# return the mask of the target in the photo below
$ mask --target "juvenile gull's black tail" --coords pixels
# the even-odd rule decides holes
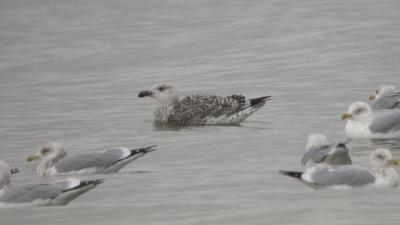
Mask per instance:
[[[301,180],[301,176],[303,173],[304,172],[292,171],[279,171],[279,174],[285,175],[291,177]]]
[[[255,106],[266,102],[266,101],[271,100],[271,97],[273,96],[262,96],[264,97],[252,98],[254,99],[249,99],[250,103],[251,106]]]

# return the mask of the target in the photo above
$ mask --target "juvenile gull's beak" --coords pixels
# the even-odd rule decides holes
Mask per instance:
[[[152,96],[152,92],[148,90],[143,90],[145,91],[141,91],[138,95],[139,98],[147,97],[148,96]]]
[[[344,120],[345,120],[352,117],[352,115],[348,113],[343,113],[341,117],[343,121]]]
[[[398,159],[392,159],[388,161],[389,163],[389,165],[400,165],[400,160]]]
[[[370,95],[369,98],[369,100],[375,100],[376,96],[374,95]]]
[[[40,156],[36,155],[32,155],[28,157],[27,160],[28,161],[32,161],[41,159],[40,158]]]

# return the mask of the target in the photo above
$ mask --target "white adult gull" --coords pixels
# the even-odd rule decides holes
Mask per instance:
[[[400,138],[400,111],[395,110],[385,111],[372,111],[368,104],[361,102],[353,102],[349,107],[348,111],[342,114],[342,120],[348,120],[346,124],[345,131],[348,138],[355,139],[383,139]]]
[[[372,169],[351,165],[339,165],[335,166],[324,164],[319,164],[315,166],[306,168],[304,171],[279,171],[280,174],[295,178],[305,184],[316,189],[330,188],[335,189],[370,187],[397,187],[399,182],[399,178],[395,169],[391,165],[399,165],[400,160],[392,159],[392,153],[387,149],[377,149],[370,154],[370,161],[372,165]]]
[[[84,153],[68,154],[64,149],[61,143],[55,142],[49,142],[42,147],[38,152],[33,155],[28,157],[27,161],[37,160],[41,159],[37,169],[37,173],[42,176],[54,176],[61,173],[95,174],[96,173],[110,173],[117,172],[129,163],[138,158],[143,156],[148,153],[155,150],[155,146],[143,147],[144,148],[131,149],[124,147],[120,147],[105,151]]]
[[[90,180],[83,180],[75,178],[71,178],[53,183],[42,183],[20,184],[15,185],[11,184],[10,171],[10,166],[3,161],[0,161],[0,204],[30,204],[43,206],[48,205],[65,205],[80,195],[92,189],[104,181],[100,179]]]
[[[342,142],[331,144],[328,140],[326,136],[322,134],[310,134],[307,141],[306,150],[301,160],[301,164],[305,166],[309,166],[320,163],[324,163],[332,165],[347,165],[352,163],[351,158],[349,154],[349,151],[346,145],[346,142]]]
[[[386,109],[400,109],[400,92],[397,92],[395,86],[383,84],[378,86],[376,90],[376,94],[372,95],[370,95],[368,99],[373,100],[372,108],[373,110]]]
[[[193,126],[216,125],[237,125],[244,121],[245,119],[265,105],[265,102],[271,99],[271,96],[265,96],[251,99],[247,99],[241,95],[233,95],[224,97],[213,95],[204,95],[200,94],[184,97],[180,100],[176,88],[167,84],[159,84],[148,90],[142,91],[139,93],[138,97],[151,97],[155,99],[157,103],[154,112],[154,121],[155,125],[163,125],[167,124],[179,126]]]

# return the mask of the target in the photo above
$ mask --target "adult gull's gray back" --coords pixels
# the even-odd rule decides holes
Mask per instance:
[[[345,144],[347,143],[342,143],[330,144],[326,136],[322,134],[312,134],[309,135],[306,147],[306,150],[301,160],[301,164],[305,166],[309,166],[320,163],[324,163],[332,165],[346,165],[352,163],[351,158],[349,152]]]
[[[44,146],[34,155],[28,157],[28,161],[39,159],[41,160],[37,168],[37,172],[42,176],[53,176],[62,173],[95,174],[93,173],[108,173],[117,172],[129,163],[138,158],[141,157],[149,152],[156,150],[155,146],[151,146],[142,148],[132,149],[121,147],[105,151],[73,154],[67,154],[60,143],[54,142],[50,142]]]
[[[334,166],[326,164],[320,164],[307,168],[303,171],[279,171],[279,173],[296,179],[311,187],[318,189],[323,188],[332,188],[336,189],[345,188],[374,187],[397,187],[399,182],[398,174],[392,165],[399,165],[400,160],[394,160],[390,151],[386,149],[377,149],[371,153],[370,158],[372,166],[371,170],[362,167],[349,165],[338,165]]]
[[[10,183],[10,167],[4,162],[0,160],[0,204],[19,204],[23,203],[25,204],[42,205],[40,206],[49,205],[65,205],[80,195],[92,189],[104,181],[100,179],[92,180],[82,180],[74,178],[70,178],[65,180],[52,183],[42,183],[20,184],[15,185]]]
[[[348,137],[352,139],[395,139],[400,138],[400,111],[395,110],[387,111],[372,111],[368,104],[361,102],[353,102],[349,107],[348,111],[342,114],[342,119],[344,120],[348,119],[347,124],[346,122],[345,132]]]
[[[375,95],[370,95],[368,99],[373,100],[372,108],[373,110],[388,109],[400,109],[400,92],[397,92],[395,87],[391,85],[382,84],[377,87]]]
[[[251,99],[247,99],[241,95],[233,95],[224,97],[213,95],[200,95],[200,94],[189,96],[179,99],[176,89],[172,86],[167,84],[161,84],[153,87],[149,90],[141,91],[137,97],[151,97],[155,99],[157,103],[154,113],[154,121],[155,125],[195,126],[214,125],[237,125],[244,121],[245,119],[265,105],[265,102],[271,99],[271,96],[265,96]]]

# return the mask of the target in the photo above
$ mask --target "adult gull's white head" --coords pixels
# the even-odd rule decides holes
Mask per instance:
[[[322,134],[310,134],[308,138],[306,146],[306,150],[310,149],[314,147],[316,147],[329,146],[330,144],[326,136]]]
[[[369,105],[363,102],[353,102],[349,107],[347,112],[342,114],[342,118],[343,120],[348,119],[356,121],[361,121],[372,120],[373,114],[371,109]]]
[[[374,95],[370,95],[369,98],[369,100],[378,100],[380,98],[385,95],[389,95],[397,93],[396,92],[396,88],[394,86],[385,84],[382,84],[377,87],[377,88]]]
[[[52,168],[56,162],[65,157],[67,154],[64,150],[62,144],[57,142],[49,142],[44,145],[40,150],[33,155],[29,156],[26,161],[41,160],[37,168],[37,172],[41,175],[43,176],[47,176],[51,175],[56,172],[52,172],[50,168]]]

